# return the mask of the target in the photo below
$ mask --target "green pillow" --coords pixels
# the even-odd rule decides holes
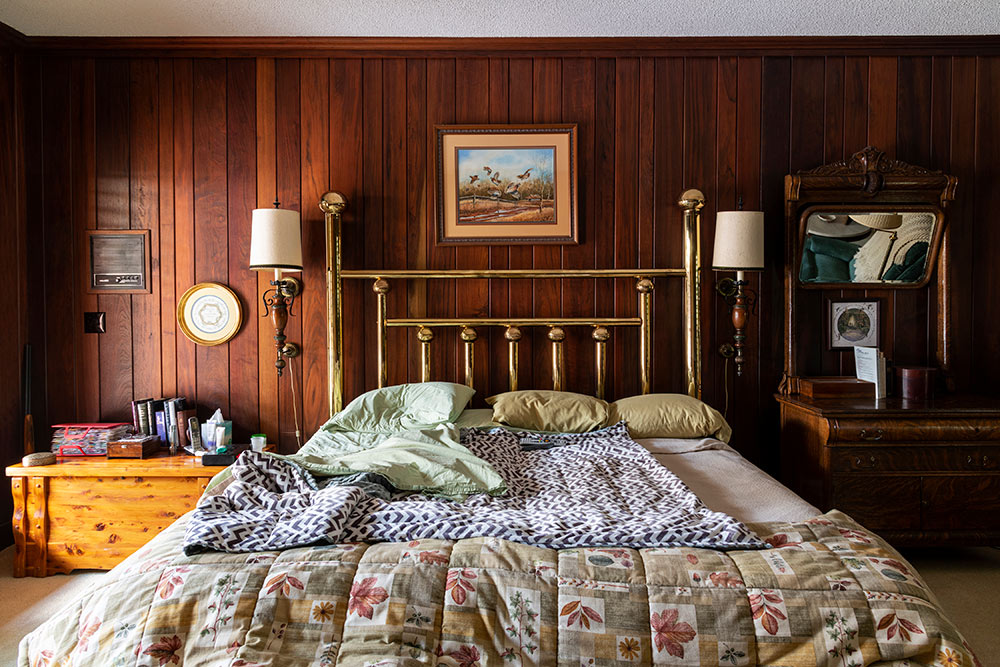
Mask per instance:
[[[333,427],[349,431],[376,433],[388,433],[456,421],[476,391],[466,385],[444,382],[425,382],[396,385],[373,390],[359,396],[327,422],[324,427]]]
[[[558,433],[579,433],[591,431],[604,425],[608,415],[608,404],[603,400],[577,393],[546,390],[528,390],[524,391],[507,392],[485,399],[493,408],[493,420],[498,423],[521,429]]]
[[[684,394],[646,394],[617,400],[609,406],[609,425],[622,421],[626,421],[631,437],[636,438],[698,438],[712,436],[727,443],[733,431],[718,411],[699,400]]]

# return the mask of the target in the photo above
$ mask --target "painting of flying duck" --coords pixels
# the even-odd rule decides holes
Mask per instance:
[[[509,244],[578,243],[576,211],[576,125],[495,126],[436,126],[437,241],[442,244],[483,245]]]

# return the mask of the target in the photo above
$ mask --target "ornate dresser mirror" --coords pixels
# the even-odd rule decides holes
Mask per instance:
[[[786,256],[786,304],[785,373],[780,391],[784,394],[797,393],[799,376],[853,375],[853,358],[843,354],[852,340],[897,352],[903,364],[936,364],[946,379],[949,362],[947,346],[948,307],[947,228],[946,205],[955,198],[956,177],[894,160],[874,147],[868,147],[846,160],[785,176]],[[912,324],[925,316],[924,345],[892,347],[892,339],[906,334],[895,329],[903,318]],[[854,327],[858,318],[873,330],[849,331],[845,343],[831,342],[831,332],[838,333],[835,313],[845,312],[853,318],[847,326]],[[868,321],[880,310],[884,315],[881,323]],[[931,332],[931,322],[937,321],[937,332]],[[851,301],[866,306],[844,306]]]

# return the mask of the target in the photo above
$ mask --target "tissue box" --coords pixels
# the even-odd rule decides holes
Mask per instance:
[[[228,420],[221,422],[208,422],[201,425],[202,441],[204,449],[209,452],[215,452],[217,448],[220,444],[228,446],[232,443],[232,420]],[[223,426],[225,429],[225,439],[223,443],[216,442],[216,426]]]

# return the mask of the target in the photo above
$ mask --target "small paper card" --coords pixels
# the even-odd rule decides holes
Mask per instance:
[[[856,346],[854,348],[856,371],[856,377],[860,380],[875,383],[875,399],[883,399],[887,397],[886,376],[886,361],[883,353],[876,348]]]

